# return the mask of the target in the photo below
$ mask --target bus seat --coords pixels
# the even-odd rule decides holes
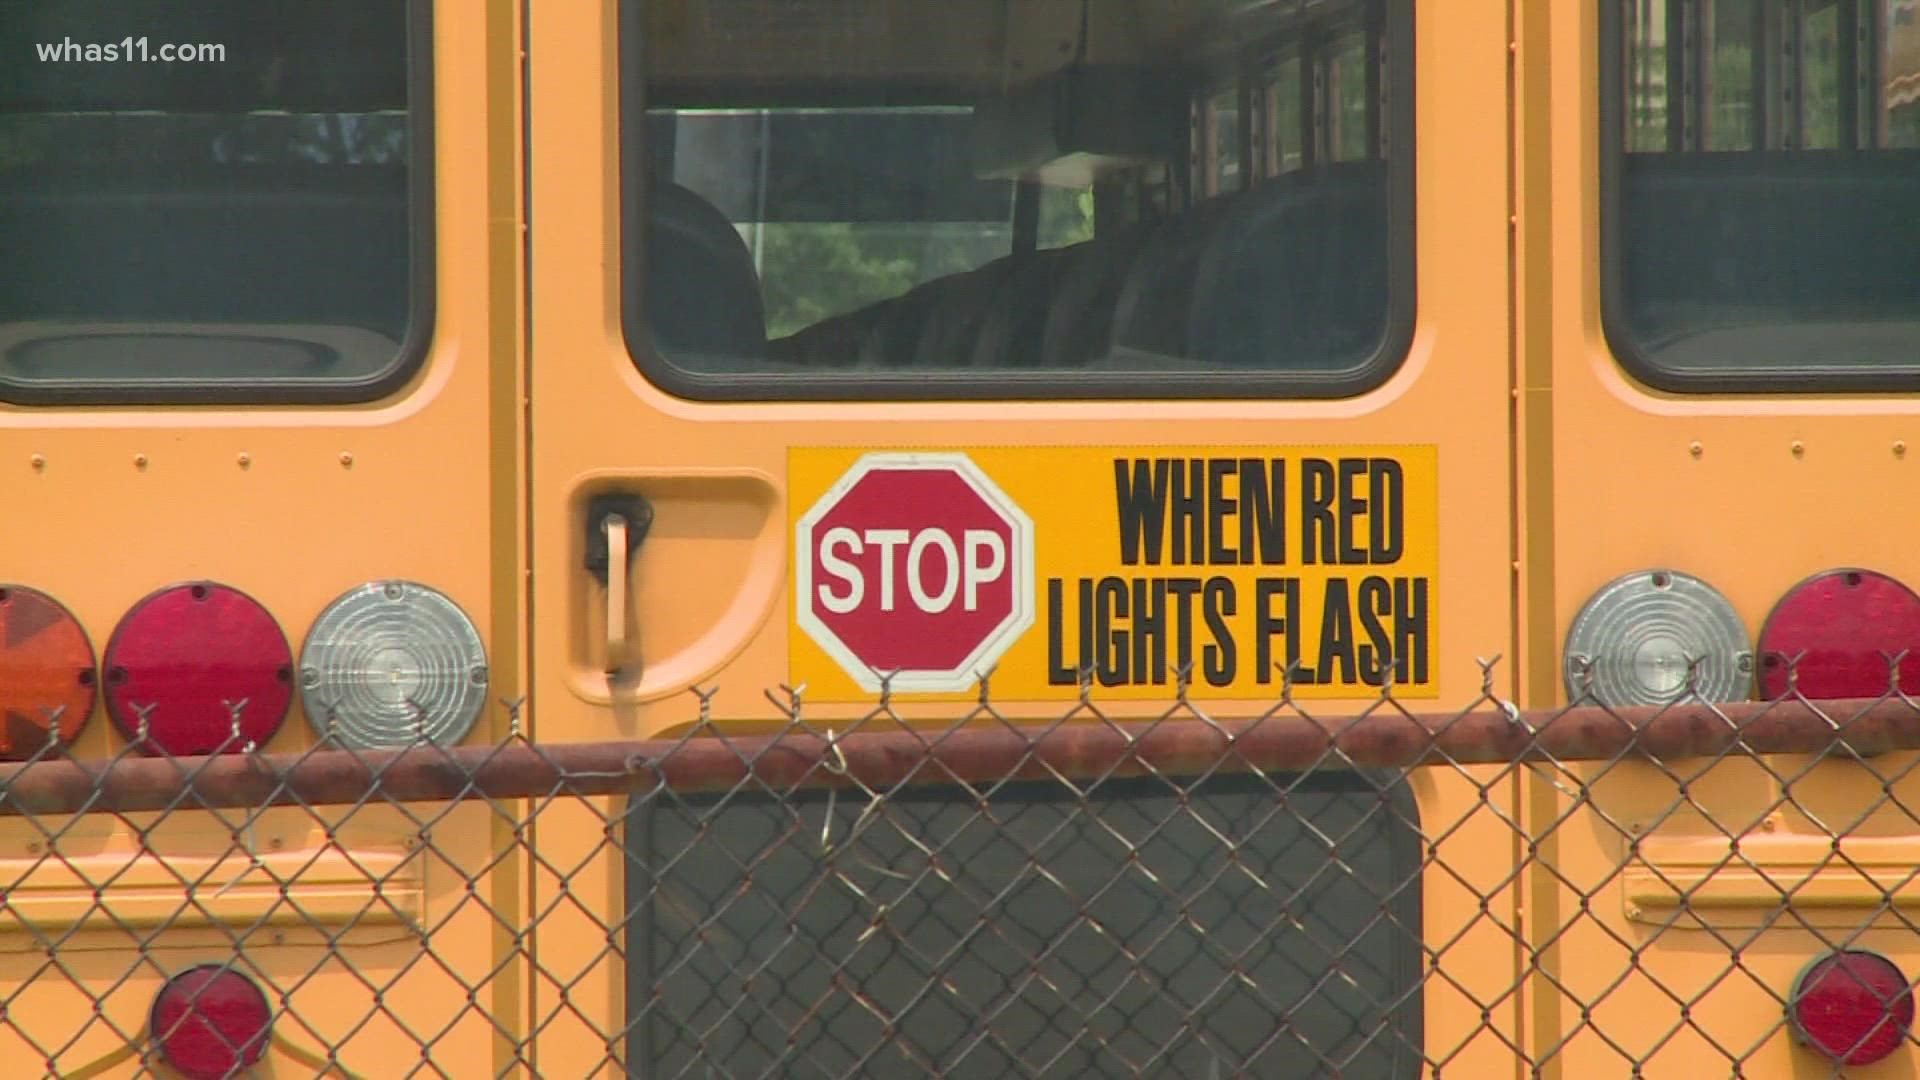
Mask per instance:
[[[1148,239],[1134,259],[1119,292],[1113,316],[1112,345],[1114,352],[1133,354],[1121,362],[1130,363],[1146,357],[1180,357],[1188,355],[1188,315],[1194,288],[1196,267],[1221,224],[1248,192],[1203,201],[1181,216],[1170,219]]]
[[[969,271],[942,279],[939,298],[931,307],[922,326],[914,361],[921,367],[965,366],[973,362],[977,337],[987,313],[1002,282],[1012,273],[1013,259],[1001,258]]]
[[[987,368],[1032,368],[1042,364],[1042,340],[1056,284],[1071,266],[1075,247],[1037,251],[1025,259],[1015,259],[1011,272],[1003,280],[985,313],[975,344],[973,366]]]
[[[1234,208],[1197,263],[1186,329],[1192,356],[1214,366],[1288,370],[1340,368],[1364,361],[1379,340],[1388,318],[1386,169],[1381,162],[1339,164],[1264,184]]]
[[[923,283],[902,294],[821,321],[768,344],[771,354],[797,364],[820,367],[890,367],[920,363],[924,342],[935,313],[946,303],[965,303],[981,286],[974,270],[940,277]],[[950,357],[940,363],[957,362]]]
[[[766,348],[768,359],[784,366],[804,368],[846,366],[860,353],[870,332],[869,322],[863,310],[823,319],[786,336],[768,341]]]
[[[1114,310],[1129,268],[1152,229],[1134,228],[1102,235],[1075,246],[1050,298],[1041,337],[1041,366],[1047,368],[1081,367],[1109,353]]]
[[[902,296],[869,309],[873,314],[869,321],[869,328],[860,352],[861,366],[903,366],[914,362],[921,336],[931,311],[941,298],[943,278],[917,286]]]
[[[637,306],[629,293],[627,311],[644,310],[656,347],[669,356],[691,354],[709,358],[701,369],[726,368],[727,357],[759,362],[767,353],[764,311],[758,276],[750,250],[736,228],[714,205],[681,185],[662,183],[650,187],[646,201],[644,282],[627,282],[628,290],[644,289],[644,303]]]
[[[0,182],[0,240],[15,271],[0,278],[0,324],[66,325],[56,350],[74,378],[164,377],[182,354],[181,334],[189,333],[211,353],[230,354],[237,373],[276,363],[264,357],[300,354],[319,370],[286,373],[335,375],[377,371],[393,360],[409,326],[412,294],[407,178],[404,168],[370,165],[289,167],[220,166],[154,176],[50,169],[17,171]],[[366,332],[331,339],[359,343],[343,353],[333,344],[308,339],[301,328],[340,327]]]

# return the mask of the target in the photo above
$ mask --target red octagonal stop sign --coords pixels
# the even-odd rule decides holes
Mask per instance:
[[[795,542],[796,620],[865,690],[879,691],[882,675],[892,673],[891,688],[903,691],[951,691],[969,688],[1033,622],[1033,528],[1030,519],[963,453],[876,453],[864,456],[797,522]]]

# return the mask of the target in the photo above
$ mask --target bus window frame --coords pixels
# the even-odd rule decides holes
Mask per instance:
[[[1623,177],[1627,152],[1624,63],[1626,54],[1625,24],[1619,0],[1596,0],[1599,7],[1598,152],[1599,212],[1599,313],[1604,344],[1620,368],[1633,379],[1656,391],[1688,395],[1731,394],[1754,396],[1783,396],[1840,393],[1878,394],[1912,391],[1920,385],[1920,364],[1899,367],[1851,368],[1807,366],[1708,370],[1669,367],[1656,362],[1636,341],[1625,306],[1627,265]],[[1754,150],[1689,150],[1684,153],[1731,155],[1759,153]],[[1843,154],[1850,151],[1830,150],[1808,153]]]
[[[1006,368],[956,372],[929,369],[879,370],[850,369],[826,373],[748,372],[699,372],[676,365],[654,346],[646,310],[629,310],[622,287],[615,287],[621,341],[630,360],[650,385],[680,399],[708,402],[1164,400],[1289,399],[1320,400],[1355,398],[1376,390],[1401,370],[1410,352],[1417,320],[1416,117],[1414,0],[1372,0],[1380,5],[1389,86],[1384,102],[1392,115],[1382,120],[1392,152],[1387,159],[1387,318],[1377,347],[1363,362],[1344,370],[1316,372],[1248,371],[1171,366],[1155,371],[1029,370]],[[645,205],[639,192],[647,173],[644,0],[619,0],[616,96],[619,193],[616,274],[624,276],[629,261],[645,257],[627,250],[637,238],[628,224]]]
[[[384,370],[352,379],[303,378],[271,380],[199,377],[176,381],[116,381],[49,379],[21,380],[0,375],[0,404],[28,406],[149,405],[228,405],[263,407],[361,405],[392,396],[413,380],[429,357],[436,334],[438,309],[437,237],[435,87],[435,0],[407,0],[407,160],[409,317],[405,336]]]

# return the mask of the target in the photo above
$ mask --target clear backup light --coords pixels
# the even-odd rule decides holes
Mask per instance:
[[[282,724],[291,701],[293,673],[289,646],[275,619],[261,604],[236,589],[209,581],[167,587],[138,602],[118,623],[105,652],[105,695],[110,719],[128,739],[138,739],[143,710],[147,721],[147,741],[138,746],[145,753],[179,756],[240,752],[249,741],[262,748]],[[236,708],[240,727],[238,742],[232,737]]]
[[[317,617],[302,652],[300,674],[303,702],[310,721],[321,736],[354,748],[396,748],[427,741],[446,747],[458,743],[472,727],[486,698],[489,679],[484,646],[474,625],[457,605],[434,589],[411,581],[370,581],[337,598]]]
[[[1870,698],[1889,691],[1889,661],[1903,652],[1907,654],[1899,663],[1900,688],[1908,694],[1920,693],[1920,598],[1908,587],[1885,574],[1859,569],[1836,569],[1816,574],[1793,588],[1775,605],[1762,627],[1759,642],[1761,694],[1770,701],[1788,693],[1790,671],[1796,693],[1812,699]]]
[[[1568,633],[1563,661],[1569,701],[1596,700],[1606,706],[1664,705],[1687,696],[1690,664],[1694,673],[1696,694],[1708,701],[1743,700],[1748,694],[1753,659],[1744,626],[1732,606],[1716,589],[1694,576],[1659,568],[1622,575],[1596,592],[1577,614]]]
[[[204,965],[188,969],[170,979],[155,997],[148,1026],[162,1059],[183,1077],[210,1080],[237,1075],[260,1061],[270,1036],[272,1012],[265,994],[255,982],[238,972],[218,965]]]
[[[1890,1056],[1907,1038],[1915,1018],[1915,998],[1905,975],[1891,961],[1875,953],[1855,950],[1833,952],[1814,961],[1798,977],[1787,1007],[1789,1021],[1798,1039],[1837,1063],[1851,1065],[1868,1065]]]

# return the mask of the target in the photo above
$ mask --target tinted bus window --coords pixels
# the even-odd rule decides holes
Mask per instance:
[[[1616,353],[1647,382],[1670,389],[1832,389],[1913,386],[1920,377],[1920,140],[1920,0],[1715,0],[1606,0],[1605,195],[1606,322]]]
[[[259,401],[357,399],[379,395],[405,375],[428,323],[426,175],[422,131],[428,3],[399,0],[197,0],[87,0],[0,7],[0,242],[12,271],[0,278],[0,395],[17,400]]]
[[[1362,391],[1392,370],[1412,322],[1409,155],[1411,113],[1409,89],[1410,2],[1380,0],[1251,5],[1211,0],[1152,5],[1094,4],[1070,21],[994,0],[808,5],[771,19],[764,4],[708,0],[681,9],[629,0],[623,42],[624,311],[629,348],[657,383],[692,397],[1023,396],[1336,395]]]

